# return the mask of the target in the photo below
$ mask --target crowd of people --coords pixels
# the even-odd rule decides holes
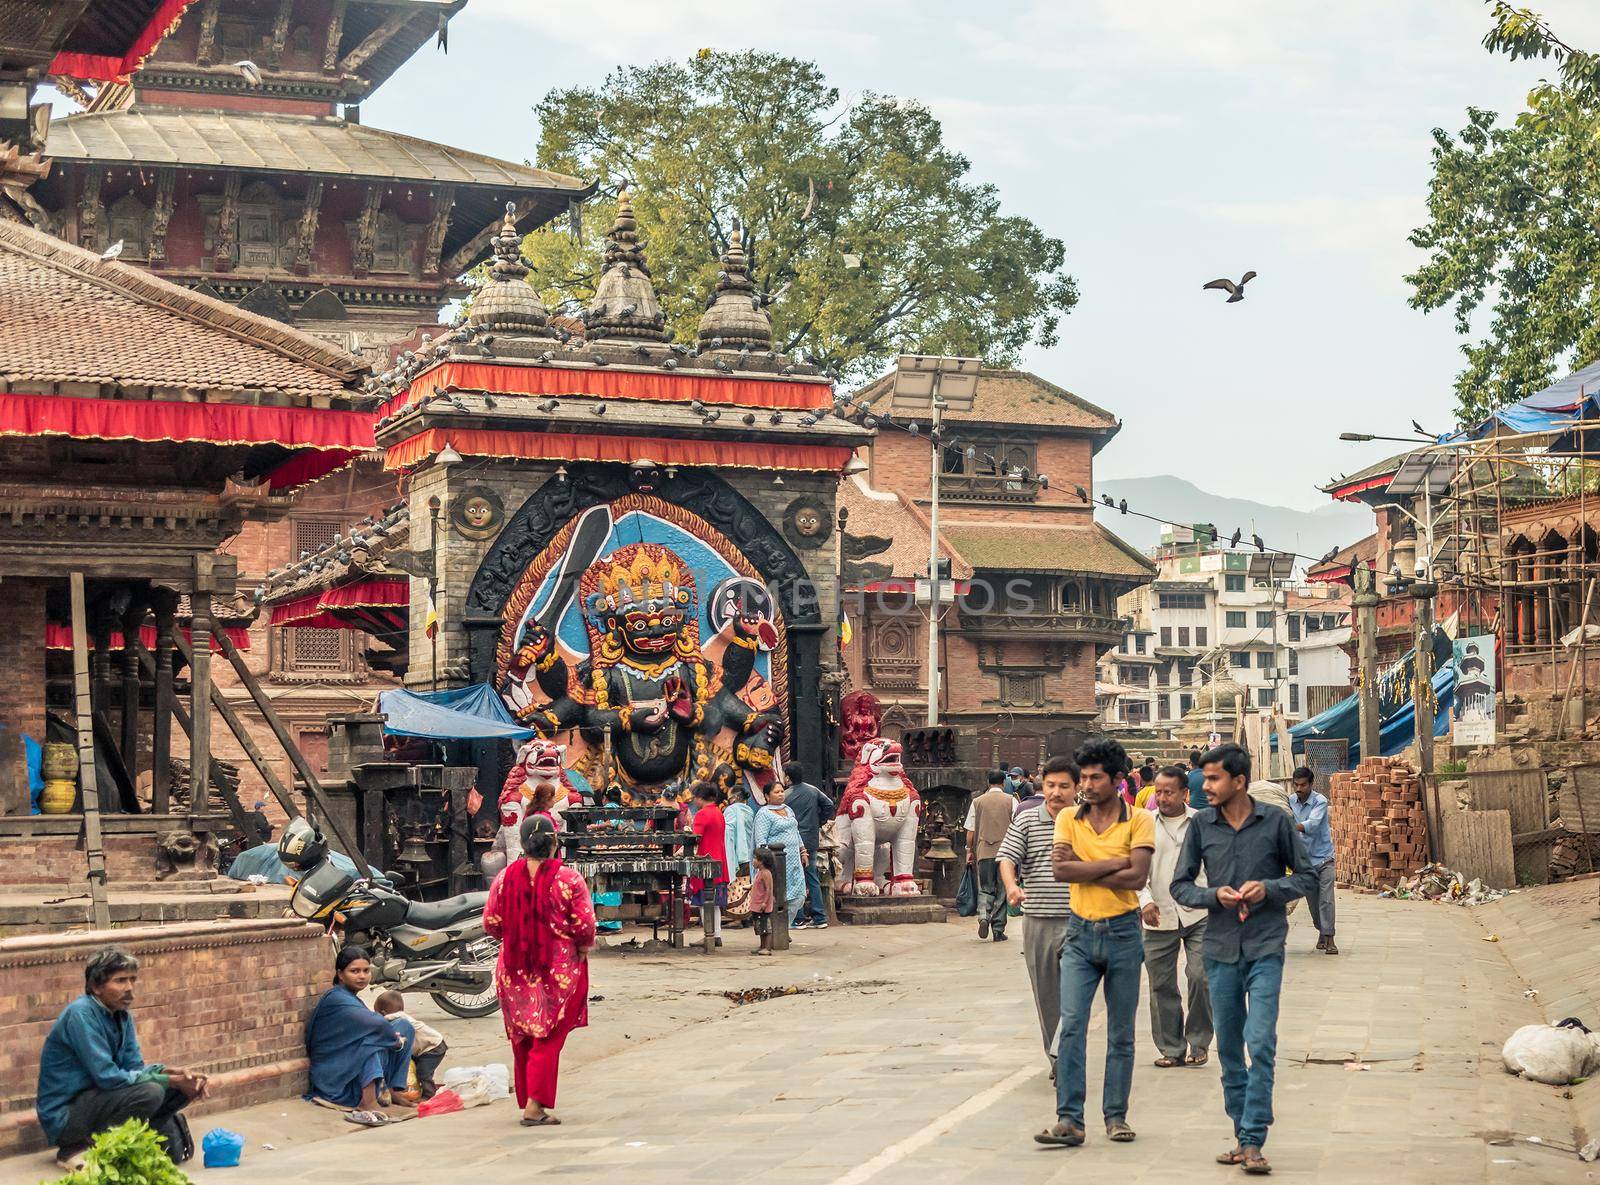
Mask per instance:
[[[1213,1041],[1221,1064],[1224,1107],[1235,1142],[1216,1159],[1256,1176],[1272,1172],[1263,1150],[1272,1118],[1277,1016],[1291,901],[1309,896],[1320,950],[1334,955],[1333,850],[1325,797],[1315,791],[1312,771],[1296,769],[1289,796],[1276,783],[1252,781],[1249,753],[1231,743],[1191,756],[1188,768],[1147,760],[1135,770],[1120,742],[1095,737],[1069,758],[1051,758],[1038,772],[1037,801],[1024,794],[997,844],[993,827],[1006,797],[1006,778],[997,770],[967,818],[969,857],[976,864],[980,886],[997,878],[1007,906],[1023,916],[1025,962],[1057,1097],[1055,1122],[1034,1136],[1040,1144],[1073,1148],[1086,1142],[1086,1036],[1096,993],[1104,996],[1106,1047],[1101,1113],[1108,1140],[1121,1143],[1137,1138],[1128,1120],[1135,1056],[1135,1017],[1142,981],[1146,981],[1156,1068],[1173,1069],[1208,1065]],[[997,937],[995,915],[992,906],[979,919],[979,938]]]
[[[1254,1175],[1272,1171],[1262,1152],[1271,1125],[1277,1014],[1291,901],[1307,897],[1321,950],[1335,955],[1333,852],[1327,804],[1308,768],[1295,770],[1289,795],[1274,783],[1252,782],[1250,756],[1235,744],[1192,755],[1187,767],[1146,760],[1135,770],[1120,742],[1095,737],[1070,758],[1053,757],[1030,775],[1019,768],[993,771],[966,815],[967,851],[980,889],[979,938],[1005,942],[1008,920],[1020,916],[1022,951],[1056,1095],[1056,1120],[1034,1138],[1053,1147],[1085,1143],[1087,1031],[1097,993],[1104,997],[1106,1057],[1101,1113],[1109,1141],[1136,1139],[1128,1120],[1135,1056],[1134,1020],[1145,980],[1158,1069],[1205,1066],[1215,1042],[1234,1145],[1216,1158]],[[557,819],[539,810],[520,823],[520,853],[495,877],[484,913],[485,929],[502,943],[494,983],[512,1056],[514,1088],[524,1126],[554,1126],[560,1056],[569,1033],[587,1024],[589,961],[598,926],[589,886],[561,859]],[[85,967],[85,994],[66,1006],[46,1039],[40,1063],[36,1111],[63,1168],[76,1167],[94,1135],[136,1117],[161,1134],[176,1160],[192,1150],[182,1109],[209,1090],[205,1074],[144,1061],[131,1015],[139,962],[111,946],[95,954]],[[828,925],[819,867],[822,828],[835,804],[791,762],[757,810],[741,788],[708,782],[693,787],[689,825],[717,872],[689,886],[699,909],[711,911],[718,946],[730,886],[741,881],[759,955],[772,953],[772,914],[783,908],[792,930]],[[311,1100],[344,1111],[351,1122],[372,1127],[434,1095],[447,1044],[440,1033],[408,1014],[401,993],[373,988],[369,952],[346,944],[306,1025]],[[776,899],[781,845],[783,900]]]

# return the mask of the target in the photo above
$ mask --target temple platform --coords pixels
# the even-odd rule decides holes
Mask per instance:
[[[292,890],[282,885],[254,885],[220,876],[201,881],[111,884],[108,893],[111,922],[114,928],[226,920],[276,919],[285,916]],[[48,885],[6,885],[0,888],[0,938],[89,929],[91,925],[90,895],[85,884],[67,886],[59,882]]]
[[[925,894],[920,896],[880,897],[857,897],[848,895],[836,897],[835,906],[840,923],[854,925],[879,925],[946,922],[949,914],[936,898]]]

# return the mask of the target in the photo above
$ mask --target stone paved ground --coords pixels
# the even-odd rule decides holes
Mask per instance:
[[[341,1181],[510,1183],[541,1175],[572,1182],[677,1183],[765,1178],[789,1185],[1027,1185],[1100,1179],[1145,1183],[1235,1180],[1241,1175],[1210,1160],[1231,1141],[1222,1119],[1216,1068],[1156,1071],[1141,1008],[1139,1057],[1130,1119],[1141,1135],[1134,1145],[1111,1146],[1095,1130],[1098,1073],[1090,1075],[1091,1143],[1079,1150],[1039,1150],[1029,1138],[1054,1112],[1016,938],[1003,945],[978,942],[969,923],[830,931],[800,937],[791,955],[764,961],[745,956],[748,936],[735,931],[722,955],[606,956],[595,963],[593,1025],[569,1041],[559,1129],[521,1130],[510,1102],[369,1133],[304,1103],[280,1103],[197,1120],[196,1135],[219,1123],[243,1132],[250,1143],[241,1169],[193,1173],[199,1181],[298,1183]],[[1473,910],[1342,895],[1341,958],[1316,956],[1303,916],[1294,929],[1280,1032],[1276,1126],[1268,1149],[1281,1180],[1387,1184],[1600,1181],[1600,1165],[1583,1165],[1572,1154],[1575,1113],[1560,1091],[1508,1078],[1499,1068],[1498,1047],[1511,1027],[1541,1018],[1503,943],[1488,943]],[[460,1057],[504,1056],[497,1020],[439,1022]],[[760,984],[796,984],[816,991],[741,1007],[730,1006],[717,991]],[[0,1163],[0,1185],[38,1181],[48,1167],[41,1157]],[[1104,1055],[1098,1026],[1090,1038],[1091,1062]],[[1356,1055],[1371,1069],[1346,1069]]]

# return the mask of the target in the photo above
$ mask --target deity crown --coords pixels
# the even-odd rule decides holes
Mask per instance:
[[[602,599],[615,606],[655,600],[675,600],[679,589],[687,584],[678,558],[662,548],[656,556],[641,548],[624,562],[615,562],[598,573],[598,592]]]

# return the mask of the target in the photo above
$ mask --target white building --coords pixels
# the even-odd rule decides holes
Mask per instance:
[[[1225,663],[1228,676],[1245,688],[1249,707],[1280,707],[1290,719],[1301,720],[1348,694],[1350,660],[1341,646],[1350,640],[1350,612],[1343,586],[1290,586],[1293,557],[1280,553],[1201,548],[1192,541],[1192,531],[1167,529],[1155,557],[1160,568],[1155,581],[1120,598],[1119,609],[1130,625],[1119,646],[1101,659],[1099,698],[1106,726],[1163,729],[1173,726],[1194,706],[1195,696],[1215,664]]]

